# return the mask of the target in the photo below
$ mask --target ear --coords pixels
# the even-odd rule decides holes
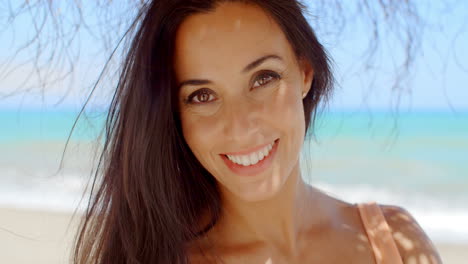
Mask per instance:
[[[301,58],[299,61],[299,66],[301,74],[302,91],[301,91],[303,96],[301,97],[305,98],[311,87],[314,76],[314,71],[307,59]]]

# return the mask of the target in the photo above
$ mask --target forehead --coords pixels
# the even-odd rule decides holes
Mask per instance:
[[[182,22],[176,34],[175,61],[176,74],[179,79],[191,77],[211,77],[215,73],[224,70],[231,72],[240,72],[247,64],[261,56],[272,54],[276,54],[288,61],[292,55],[292,50],[280,27],[259,7],[240,3],[223,3],[210,13],[201,13],[190,16]]]

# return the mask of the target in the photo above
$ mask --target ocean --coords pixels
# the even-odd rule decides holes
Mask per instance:
[[[393,113],[386,111],[331,111],[318,114],[313,131],[307,137],[302,150],[301,161],[302,175],[307,182],[338,198],[354,203],[368,201],[402,206],[412,214],[434,242],[468,243],[468,112],[430,111],[421,111]],[[87,200],[80,201],[92,168],[96,164],[99,136],[105,120],[105,113],[90,113],[79,121],[64,155],[65,144],[77,115],[77,111],[65,110],[46,111],[36,110],[0,110],[0,206],[72,212],[76,208],[83,210]],[[62,167],[58,166],[64,156]]]

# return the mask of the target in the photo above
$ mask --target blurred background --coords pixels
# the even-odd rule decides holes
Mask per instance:
[[[468,54],[468,3],[464,1],[331,1],[303,1],[309,10],[307,17],[332,59],[336,82],[333,96],[318,109],[316,122],[304,145],[301,161],[303,177],[313,185],[348,202],[374,201],[402,206],[412,214],[439,249],[445,263],[465,263],[468,256]],[[0,263],[68,263],[68,253],[77,222],[71,216],[77,209],[79,214],[86,205],[85,187],[97,162],[106,114],[117,80],[121,60],[132,34],[125,34],[140,8],[147,1],[22,1],[6,0],[0,3],[0,125],[0,248],[7,249],[0,253]]]

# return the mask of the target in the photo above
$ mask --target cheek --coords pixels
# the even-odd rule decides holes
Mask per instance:
[[[294,82],[285,82],[283,86],[279,90],[272,101],[272,102],[266,110],[269,115],[274,118],[279,125],[283,128],[289,130],[293,129],[301,131],[300,130],[305,128],[304,109],[303,110],[302,98],[299,91],[300,91],[298,84]]]
[[[270,109],[271,116],[275,118],[276,124],[281,136],[280,153],[279,160],[281,160],[278,173],[279,177],[286,177],[283,175],[288,175],[297,163],[302,145],[304,141],[305,131],[305,122],[302,98],[298,84],[292,83],[285,83],[284,89],[281,89],[275,99],[274,108]]]
[[[214,136],[215,133],[214,122],[211,122],[210,118],[202,117],[198,117],[191,115],[186,116],[182,114],[181,118],[183,134],[186,141],[188,145],[194,154],[201,163],[204,163],[203,160],[205,158],[209,155],[209,151],[211,147],[217,142],[212,141],[218,137]]]

